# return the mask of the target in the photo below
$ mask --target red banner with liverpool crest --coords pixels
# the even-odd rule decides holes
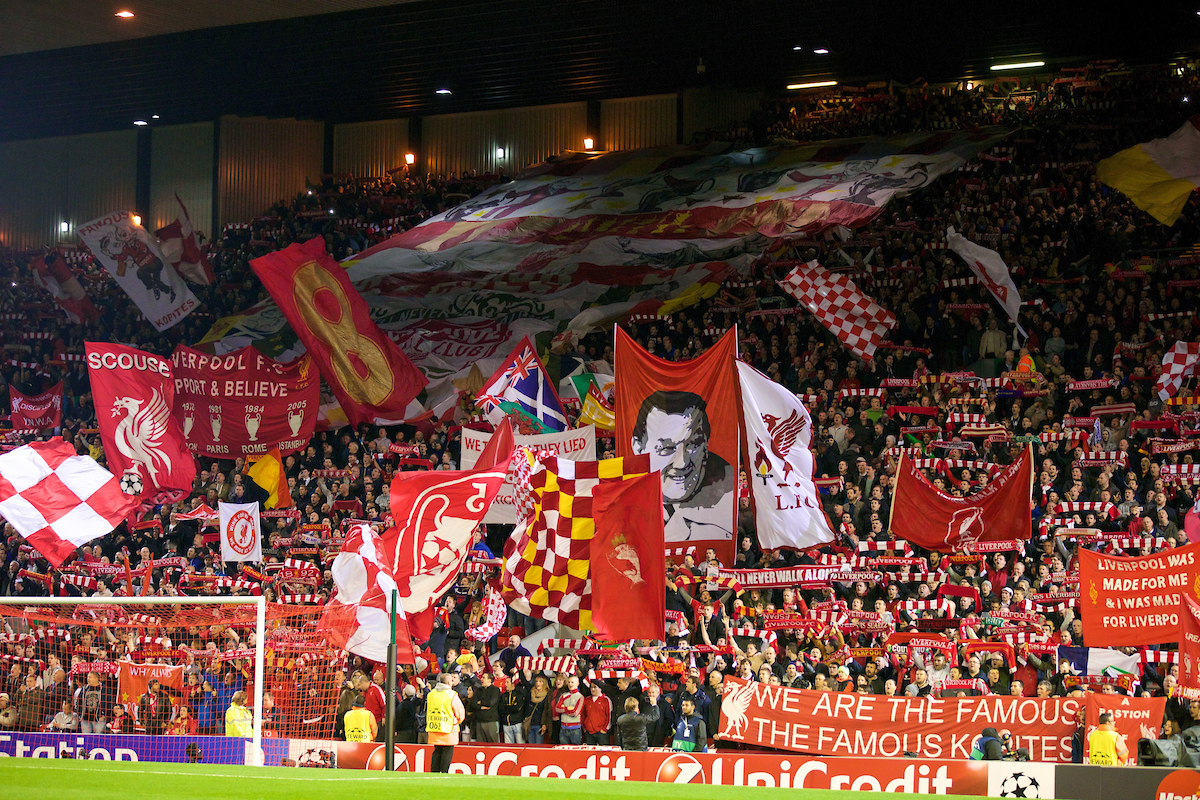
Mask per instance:
[[[192,452],[215,458],[261,455],[278,446],[282,456],[304,449],[313,434],[318,410],[320,377],[312,358],[307,354],[287,364],[275,361],[249,346],[221,356],[211,355],[179,344],[172,356],[176,398],[173,416],[180,425]]]
[[[318,236],[303,244],[293,244],[285,249],[253,260],[250,264],[316,363],[350,421],[355,426],[362,422],[398,422],[423,416],[423,409],[414,401],[426,384],[424,376],[371,319],[367,304],[350,282],[345,270],[325,252],[324,240]]]
[[[40,431],[61,426],[63,387],[61,382],[49,390],[37,395],[24,395],[10,384],[9,389],[11,404],[11,421],[13,431],[30,430]]]
[[[938,490],[916,469],[911,458],[903,457],[898,467],[889,525],[895,537],[917,546],[941,552],[952,552],[983,542],[1028,540],[1031,534],[1030,507],[1033,478],[1032,451],[1027,447],[1018,460],[994,477],[982,491],[968,497],[954,497]]]
[[[154,504],[177,501],[190,493],[196,473],[195,461],[187,448],[183,432],[171,416],[175,392],[170,361],[125,345],[87,342],[85,348],[93,400],[109,470],[120,477],[122,490]]]

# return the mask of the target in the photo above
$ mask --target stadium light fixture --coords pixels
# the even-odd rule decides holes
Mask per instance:
[[[160,116],[156,114],[155,114],[151,116],[151,120],[152,119],[156,120],[160,118]]]
[[[136,214],[132,216],[132,220],[135,225],[141,225],[142,221],[142,217]]]
[[[496,158],[501,159],[505,158],[506,153],[504,148],[496,148]]]
[[[415,154],[410,152],[405,154],[404,158],[406,165],[411,166],[415,164]]]
[[[583,141],[583,146],[585,150],[592,150],[594,147],[594,139],[590,137],[586,137]]]
[[[799,90],[804,89],[828,87],[837,85],[837,80],[830,80],[828,81],[818,81],[786,85],[788,90]]]
[[[121,18],[126,19],[130,19],[135,17],[134,13],[128,10],[122,10],[115,13],[115,16]]]
[[[1029,62],[1022,62],[1002,64],[997,64],[990,67],[991,71],[1000,71],[1024,69],[1040,67],[1045,65],[1045,61],[1031,61]]]
[[[802,46],[794,46],[792,51],[801,51],[805,48]]]
[[[826,48],[816,48],[813,52],[818,55],[824,55],[829,54],[830,51]]]
[[[148,122],[144,120],[135,120],[133,124],[138,127],[147,126]]]
[[[61,221],[59,226],[60,232],[65,233],[69,232],[70,226],[67,221]]]
[[[451,95],[452,91],[447,88],[438,88],[435,93],[439,95]]]

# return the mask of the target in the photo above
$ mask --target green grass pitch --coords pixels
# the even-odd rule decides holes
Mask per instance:
[[[592,798],[724,800],[783,797],[795,800],[866,800],[881,796],[875,793],[810,789],[784,789],[661,784],[645,782],[590,782],[545,778],[489,777],[459,775],[436,775],[269,767],[257,768],[226,765],[193,765],[149,763],[82,762],[68,760],[0,758],[0,796],[6,800],[182,800],[254,800],[273,798],[284,800],[368,800],[394,796],[455,797],[479,796],[494,800],[538,800]],[[951,800],[962,796],[945,796]]]

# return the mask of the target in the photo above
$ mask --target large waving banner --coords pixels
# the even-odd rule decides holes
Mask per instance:
[[[1186,597],[1200,598],[1200,543],[1145,556],[1132,557],[1105,555],[1081,548],[1079,553],[1080,609],[1085,642],[1102,643],[1107,646],[1139,646],[1177,641]]]
[[[371,319],[366,303],[350,283],[343,268],[327,255],[323,238],[316,237],[303,244],[292,244],[286,249],[251,261],[251,266],[317,364],[353,426],[365,421],[387,423],[422,417],[422,407],[414,401],[426,382],[422,374]]]
[[[11,385],[9,385],[12,431],[38,431],[59,427],[61,423],[63,392],[62,382],[43,393],[36,395],[24,395]]]
[[[993,478],[981,492],[967,497],[954,497],[938,490],[915,467],[911,459],[903,457],[899,463],[889,525],[895,537],[927,549],[948,552],[988,542],[1027,541],[1031,535],[1030,506],[1033,479],[1032,450],[1027,447],[1019,459]]]
[[[104,215],[78,228],[78,234],[99,262],[134,302],[153,326],[160,331],[168,329],[190,314],[198,305],[198,301],[173,267],[168,265],[156,239],[134,220],[131,212],[119,211]]]
[[[927,758],[969,758],[972,746],[985,726],[1012,734],[1012,747],[1028,747],[1032,760],[1071,763],[1071,739],[1083,698],[1064,697],[1036,698],[994,695],[975,697],[933,698],[857,695],[786,688],[729,677],[724,683],[719,730],[722,739],[747,745],[825,755],[894,758],[911,751]]]
[[[715,550],[722,563],[733,563],[733,543],[737,514],[736,494],[739,462],[738,381],[734,364],[736,355],[736,329],[724,335],[720,341],[701,356],[686,362],[670,362],[650,355],[618,327],[616,331],[615,367],[616,375],[616,433],[618,457],[649,455],[651,470],[661,470],[666,542],[694,544],[701,555],[708,546]]]
[[[394,577],[405,614],[410,616],[424,613],[451,587],[459,572],[470,548],[474,531],[481,522],[507,476],[514,446],[510,428],[506,424],[478,460],[483,464],[479,469],[398,473],[391,486],[390,503],[396,526],[384,532],[383,540],[387,566]]]
[[[594,426],[589,425],[582,428],[555,433],[527,436],[518,434],[514,438],[516,447],[523,446],[534,452],[545,451],[562,458],[577,461],[596,461],[596,438]],[[516,524],[515,510],[516,492],[514,469],[503,484],[483,520],[486,524]],[[463,428],[462,433],[461,467],[468,470],[475,468],[479,458],[494,434]]]
[[[833,541],[834,536],[813,481],[814,458],[810,449],[812,424],[808,411],[794,394],[739,359],[736,365],[740,384],[746,449],[759,545],[765,549],[787,548],[801,549]]]
[[[303,449],[313,435],[320,399],[320,377],[311,356],[305,355],[288,364],[282,364],[249,347],[218,357],[179,344],[172,355],[176,398],[173,416],[180,424],[191,452],[215,458],[261,455],[278,446],[282,456]]]
[[[634,314],[669,313],[712,296],[729,276],[747,271],[777,237],[813,233],[838,224],[852,226],[879,213],[889,199],[929,183],[1000,140],[1007,131],[987,129],[980,131],[861,138],[810,144],[777,143],[768,148],[739,151],[710,145],[595,154],[573,154],[531,170],[512,183],[499,186],[357,256],[348,265],[348,276],[367,301],[374,320],[397,339],[430,323],[452,328],[450,345],[431,352],[453,352],[472,345],[473,326],[529,324],[532,319],[561,332],[563,344]],[[271,302],[215,324],[206,341],[229,340],[218,352],[275,336],[284,323]],[[440,389],[449,384],[447,371],[429,369],[418,360],[421,348],[400,345]],[[425,408],[440,415],[450,394],[429,388]],[[499,364],[479,366],[485,377]]]
[[[183,431],[171,416],[175,390],[170,362],[151,354],[123,345],[87,342],[85,348],[91,388],[108,469],[121,479],[121,489],[153,503],[174,502],[190,494],[196,473],[195,461],[187,447]]]

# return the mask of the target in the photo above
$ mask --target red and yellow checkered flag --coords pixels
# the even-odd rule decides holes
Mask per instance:
[[[520,523],[510,547],[506,549],[502,578],[502,596],[511,607],[526,615],[564,624],[577,630],[592,630],[590,544],[596,530],[592,507],[594,489],[601,481],[621,481],[651,472],[647,455],[596,461],[573,461],[548,455],[532,456],[529,493],[533,511],[530,517]]]

